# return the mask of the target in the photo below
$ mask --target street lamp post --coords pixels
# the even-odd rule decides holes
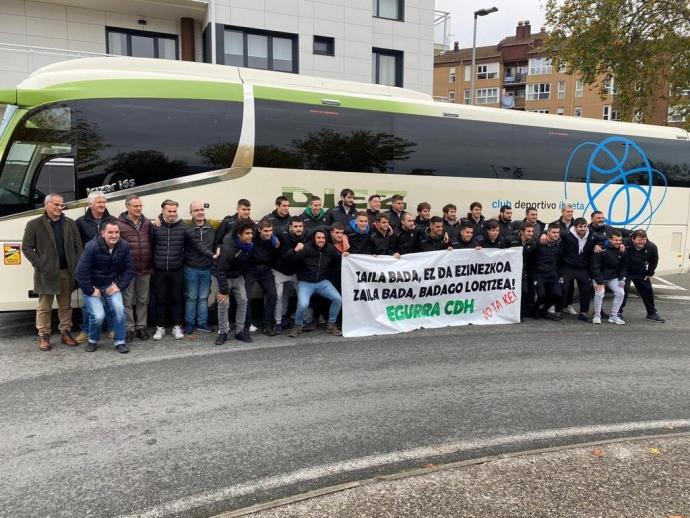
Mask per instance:
[[[475,105],[476,103],[475,81],[476,75],[476,43],[477,21],[478,16],[485,16],[494,12],[498,11],[498,7],[492,7],[488,9],[481,9],[474,12],[474,18],[473,41],[472,53],[471,76],[471,105]]]

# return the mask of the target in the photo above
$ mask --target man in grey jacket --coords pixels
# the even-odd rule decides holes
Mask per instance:
[[[71,335],[72,321],[71,295],[74,285],[74,273],[83,248],[75,221],[63,215],[64,199],[60,194],[53,193],[46,196],[44,202],[45,213],[27,223],[22,242],[22,252],[34,268],[34,291],[39,298],[36,314],[36,326],[40,338],[39,347],[40,351],[48,351],[53,347],[50,342],[51,328],[51,316],[53,300],[57,298],[58,305],[59,327],[62,342],[71,348],[78,345]]]

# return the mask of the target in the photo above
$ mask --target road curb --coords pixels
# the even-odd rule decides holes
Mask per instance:
[[[616,438],[598,441],[591,441],[551,447],[527,450],[477,458],[419,468],[405,470],[400,472],[326,487],[248,507],[215,515],[214,518],[237,518],[247,516],[258,512],[286,506],[292,504],[368,485],[425,475],[436,472],[493,462],[505,459],[516,458],[567,450],[620,443],[683,437],[690,437],[690,431],[686,431]]]

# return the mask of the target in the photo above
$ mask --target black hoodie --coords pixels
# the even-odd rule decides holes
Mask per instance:
[[[318,248],[315,243],[315,236],[314,234],[301,251],[294,254],[294,261],[297,267],[297,274],[298,280],[311,283],[316,283],[328,278],[329,268],[333,261],[338,261],[340,257],[339,253],[331,243],[326,242],[322,248]]]

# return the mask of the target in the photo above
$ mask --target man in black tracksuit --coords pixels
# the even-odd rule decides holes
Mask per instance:
[[[520,227],[516,236],[516,240],[511,243],[511,246],[522,246],[523,250],[522,288],[521,299],[521,321],[522,323],[527,315],[536,315],[535,304],[534,278],[537,256],[537,241],[534,237],[534,225],[528,222],[523,222]]]
[[[451,240],[457,237],[459,233],[461,225],[460,218],[457,217],[457,205],[448,203],[442,209],[443,213],[444,225],[444,230]]]
[[[461,227],[457,236],[455,237],[451,237],[450,244],[455,249],[477,249],[482,247],[480,245],[473,235],[474,231],[474,227],[469,223],[466,222],[461,224]]]
[[[276,304],[274,314],[275,325],[274,330],[278,333],[282,330],[283,322],[286,326],[290,325],[288,317],[288,296],[287,285],[291,283],[295,291],[297,286],[296,267],[294,263],[294,256],[298,243],[305,243],[304,228],[304,224],[301,218],[297,216],[292,216],[289,225],[283,232],[278,235],[280,245],[274,260],[273,269],[273,273],[276,289]]]
[[[287,230],[291,216],[289,210],[289,200],[283,196],[278,196],[275,200],[275,209],[270,213],[265,216],[261,219],[268,219],[272,223],[274,234],[278,237],[283,231]]]
[[[500,232],[500,236],[508,243],[516,242],[518,239],[517,232],[520,230],[514,228],[512,218],[512,207],[508,205],[501,206],[498,221]]]
[[[233,228],[239,221],[246,220],[251,220],[251,205],[249,201],[245,199],[240,199],[237,203],[237,209],[235,214],[226,216],[221,222],[216,230],[216,248],[219,249],[222,245],[225,236],[231,232]],[[258,231],[255,227],[255,233]]]
[[[659,259],[658,250],[655,244],[648,240],[647,233],[641,229],[632,231],[630,238],[624,242],[628,258],[628,273],[625,284],[625,296],[618,315],[622,316],[627,301],[631,280],[634,285],[646,309],[648,320],[664,323],[655,306],[653,290],[650,277],[654,276]]]
[[[373,255],[393,255],[393,231],[389,224],[389,220],[387,214],[380,214],[377,216],[377,220],[373,225],[373,227],[369,237],[370,241],[370,253]]]
[[[470,212],[467,213],[467,217],[462,219],[460,223],[470,223],[473,227],[475,239],[478,239],[479,236],[484,234],[484,228],[486,220],[482,214],[483,207],[481,203],[475,201],[470,204]]]
[[[591,256],[594,252],[594,248],[597,243],[584,218],[577,218],[570,227],[565,234],[561,234],[563,243],[563,261],[560,272],[564,296],[562,305],[566,308],[568,301],[567,288],[573,280],[577,281],[580,301],[578,320],[589,322],[588,312],[590,304],[591,288],[591,281],[589,268]],[[555,222],[551,225],[559,223]]]
[[[356,254],[371,254],[371,243],[370,239],[371,229],[368,222],[368,215],[363,211],[357,214],[355,219],[346,224],[346,232],[348,237],[348,241],[350,246],[349,253]]]
[[[538,243],[536,251],[536,263],[533,284],[536,296],[536,309],[539,313],[534,312],[534,316],[539,316],[546,319],[548,315],[548,309],[551,305],[555,305],[555,311],[552,317],[553,321],[562,319],[561,311],[562,299],[562,287],[558,273],[561,264],[563,244],[559,234],[560,230],[557,224],[549,224],[544,243]]]
[[[366,210],[369,218],[369,224],[372,225],[376,220],[377,215],[381,212],[381,196],[378,194],[371,194],[368,199],[368,206]]]
[[[429,226],[422,232],[420,232],[417,244],[417,250],[420,252],[434,251],[452,249],[451,245],[447,241],[446,243],[442,217],[434,216],[429,221]]]
[[[165,324],[168,311],[172,312],[173,338],[178,339],[184,338],[182,327],[184,320],[184,252],[186,247],[194,247],[198,253],[213,258],[213,253],[196,240],[191,238],[186,224],[178,218],[178,202],[171,200],[165,200],[162,204],[162,212],[159,216],[160,225],[151,225],[151,238],[154,270],[152,280],[156,304],[156,330],[153,340],[161,340],[165,334]]]
[[[591,215],[591,222],[589,226],[590,230],[597,242],[605,243],[614,230],[621,233],[624,238],[629,237],[631,232],[629,229],[612,227],[611,225],[606,224],[603,212],[599,211],[594,211]]]
[[[494,220],[488,220],[485,225],[485,231],[483,235],[477,237],[478,245],[484,248],[500,248],[498,249],[506,248],[509,244],[504,237],[500,235],[500,227],[498,221]]]
[[[294,339],[303,332],[304,316],[306,311],[309,306],[311,297],[317,294],[331,301],[326,332],[336,336],[342,335],[336,324],[342,301],[340,294],[328,279],[331,263],[339,260],[340,255],[333,245],[327,242],[325,230],[320,228],[315,230],[309,241],[303,245],[298,245],[295,256],[295,261],[297,265],[298,289],[298,301],[295,319],[295,326],[289,336]]]
[[[417,246],[419,235],[416,229],[414,218],[411,213],[403,212],[400,221],[401,226],[394,236],[392,248],[393,248],[393,254],[397,257],[418,251]]]
[[[347,188],[341,191],[340,196],[340,200],[336,206],[336,207],[329,209],[326,216],[326,224],[330,225],[335,222],[340,222],[347,226],[356,216],[358,212],[354,204],[354,191]]]
[[[389,222],[394,231],[397,232],[401,227],[401,219],[405,209],[405,204],[403,195],[396,194],[391,197],[391,204],[390,209],[386,213],[389,217]]]
[[[261,330],[265,334],[269,336],[275,336],[274,315],[277,296],[274,277],[271,268],[275,263],[280,243],[278,239],[273,233],[271,222],[267,219],[263,219],[258,223],[259,230],[253,241],[253,247],[250,253],[249,263],[245,273],[245,283],[247,295],[251,301],[254,284],[258,283],[264,294],[264,301]],[[247,309],[247,317],[245,321],[245,331],[249,331],[252,320],[251,302]]]

